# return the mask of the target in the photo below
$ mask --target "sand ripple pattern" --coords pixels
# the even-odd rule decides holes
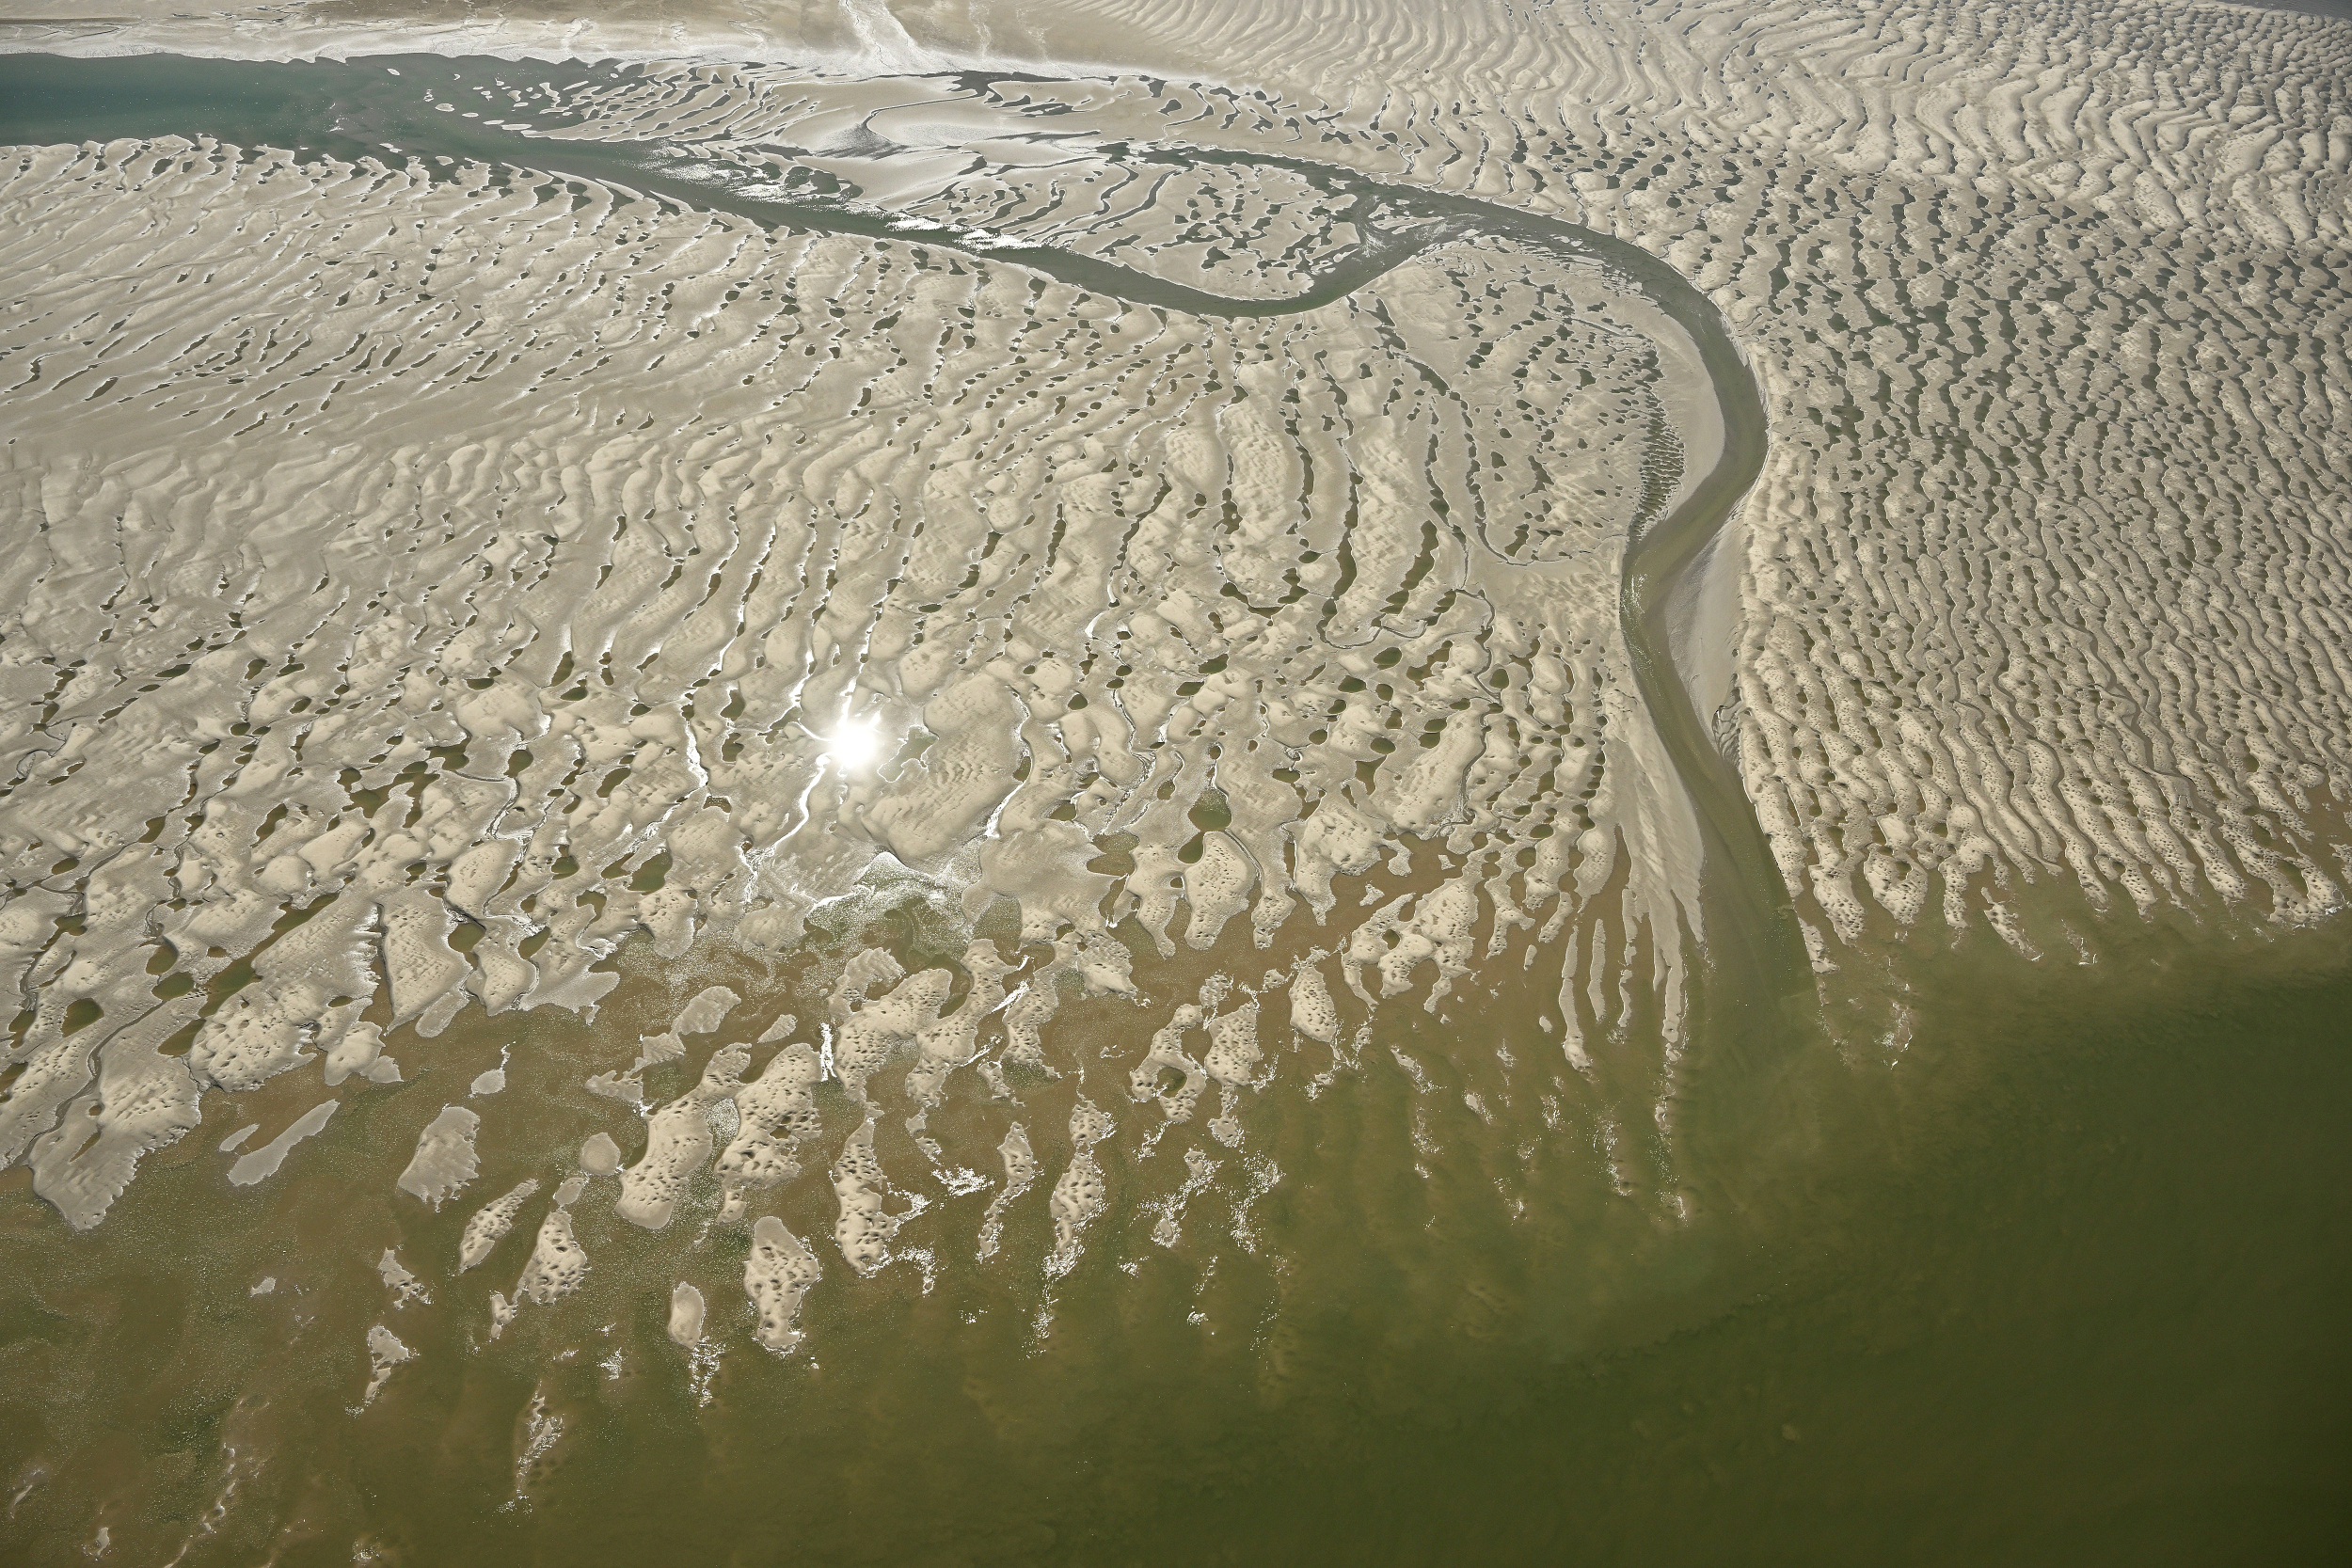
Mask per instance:
[[[2089,911],[2236,908],[2258,919],[2305,921],[2343,905],[2352,686],[2352,501],[2328,438],[2352,393],[2344,344],[2352,217],[2352,27],[2338,20],[2214,6],[1686,5],[1411,8],[1334,0],[1270,12],[1221,5],[1104,8],[1174,57],[1291,60],[1281,94],[1204,87],[1169,116],[1172,136],[1293,134],[1327,156],[1554,210],[1663,254],[1713,295],[1764,370],[1772,455],[1748,507],[1734,675],[1706,689],[1825,972],[1852,945],[1916,932],[1992,932],[2026,954],[2090,949],[2085,929],[2026,893],[2053,879]]]
[[[1269,149],[1557,212],[1663,254],[1710,293],[1765,368],[1772,456],[1747,508],[1739,581],[1694,636],[1684,673],[1742,774],[1821,971],[1843,950],[1920,930],[1989,932],[2029,955],[2087,945],[2083,927],[2025,895],[2054,877],[2089,911],[2236,908],[2261,919],[2307,920],[2340,906],[2345,871],[2347,496],[2326,439],[2352,388],[2344,352],[2352,46],[2340,22],[2219,8],[1686,8],[1641,20],[1605,7],[1540,8],[1509,25],[1476,9],[1313,5],[1277,13],[1211,5],[1119,17],[1176,58],[1289,59],[1294,90],[1122,80],[1050,124],[1107,138],[1153,120],[1164,142]],[[727,87],[762,135],[793,122],[782,96],[747,78]],[[1073,175],[1033,209],[1120,199]]]
[[[947,970],[848,972],[827,1028],[844,1085],[912,1054],[917,1111],[959,1067],[1008,1097],[1003,1067],[1060,1070],[1050,1022],[1060,991],[1133,992],[1135,958],[1214,949],[1231,926],[1263,948],[1295,919],[1330,925],[1330,974],[1365,1006],[1415,991],[1435,1010],[1479,961],[1514,949],[1564,974],[1550,1060],[1590,1071],[1588,1035],[1649,1038],[1610,1093],[1656,1101],[1677,1046],[1697,864],[1689,813],[1632,689],[1615,602],[1629,529],[1677,483],[1684,458],[1668,409],[1711,394],[1601,273],[1496,241],[1437,246],[1327,308],[1257,321],[1212,321],[1088,294],[1016,268],[904,244],[782,231],[571,181],[151,141],[13,154],[0,206],[47,214],[14,230],[10,275],[57,278],[11,312],[0,357],[13,408],[6,504],[32,551],[7,611],[16,698],[5,803],[18,1020],[0,1146],[77,1225],[95,1224],[145,1153],[185,1132],[203,1086],[246,1090],[324,1058],[337,1082],[397,1077],[385,1045],[438,1035],[465,1006],[596,1008],[627,937],[679,960],[699,942],[781,955],[822,907],[917,882],[975,918],[1009,901],[1025,957],[979,942]],[[640,1079],[697,1025],[585,1085],[650,1115],[659,1189],[673,1196],[727,1144],[704,1120],[757,1096],[734,1075],[657,1113]],[[1235,219],[1232,171],[1150,170],[1153,199],[1091,214],[1157,236]],[[1204,1028],[1218,1143],[1258,1079],[1254,1006],[1205,1014]],[[869,1148],[834,1167],[853,1266],[887,1260],[893,1188]],[[761,1113],[735,1169],[787,1180],[803,1167]],[[1299,187],[1291,252],[1329,249],[1340,222]],[[1425,885],[1341,906],[1334,881],[1417,873]],[[1008,165],[984,187],[1017,234],[1025,174]]]

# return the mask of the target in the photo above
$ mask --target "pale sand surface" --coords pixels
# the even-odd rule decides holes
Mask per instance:
[[[590,1013],[612,980],[589,966],[634,928],[670,959],[701,939],[781,953],[811,910],[912,873],[940,879],[965,918],[1018,899],[1020,937],[1052,946],[1047,967],[1016,982],[969,966],[905,978],[851,968],[828,1026],[844,1083],[903,1051],[972,1061],[995,1007],[946,1014],[951,973],[1001,998],[1007,1060],[1035,1063],[1057,987],[1130,993],[1126,919],[1162,953],[1211,946],[1237,915],[1264,945],[1301,903],[1327,922],[1331,878],[1388,860],[1402,872],[1411,836],[1445,873],[1439,887],[1349,913],[1326,937],[1359,994],[1396,995],[1432,959],[1431,1006],[1470,968],[1483,897],[1510,911],[1484,945],[1589,948],[1553,1025],[1570,1059],[1661,983],[1670,1063],[1682,1008],[1679,933],[1635,947],[1654,911],[1697,934],[1697,849],[1619,643],[1614,589],[1628,527],[1715,459],[1714,420],[1688,342],[1600,275],[1507,246],[1439,246],[1325,309],[1228,325],[1029,285],[1012,268],[924,264],[920,248],[779,233],[549,187],[501,191],[486,168],[433,183],[379,167],[232,162],[184,143],[125,189],[116,155],[43,153],[16,171],[194,219],[183,241],[198,255],[235,223],[271,261],[233,271],[157,259],[143,229],[91,286],[119,292],[151,386],[116,375],[92,415],[46,348],[25,386],[58,388],[52,436],[25,420],[11,460],[73,447],[96,488],[39,490],[53,530],[71,507],[102,507],[107,480],[185,448],[177,420],[227,425],[252,510],[226,530],[210,501],[147,514],[173,538],[173,571],[250,585],[222,599],[139,597],[141,637],[191,657],[127,707],[93,713],[90,736],[118,755],[185,752],[178,770],[149,769],[152,799],[133,802],[123,768],[47,761],[37,808],[197,896],[87,929],[78,949],[102,1027],[68,1032],[74,998],[54,987],[8,1110],[21,1141],[87,1082],[109,1019],[146,1019],[164,967],[206,984],[250,952],[257,983],[223,994],[187,1041],[184,1070],[225,1088],[412,1023],[428,1037],[473,1002]],[[646,1195],[628,1201],[657,1226],[679,1182],[723,1151],[696,1131],[731,1081],[655,1114]],[[42,1187],[93,1224],[144,1142],[50,1142],[35,1154]],[[215,332],[176,325],[326,309],[335,325],[292,339],[241,332],[262,378],[213,373]],[[299,538],[327,527],[370,584],[314,580]],[[195,801],[235,857],[199,886]],[[584,288],[612,295],[600,325],[557,306]],[[99,296],[51,306],[23,325],[84,320]],[[1156,207],[1191,199],[1183,174],[1155,170]],[[1422,519],[1451,490],[1470,530]],[[587,1086],[632,1103],[635,1067]],[[649,411],[698,387],[682,429]],[[653,282],[663,267],[720,268],[699,283]],[[431,279],[462,268],[471,309]],[[1482,427],[1483,410],[1516,404],[1513,424]]]

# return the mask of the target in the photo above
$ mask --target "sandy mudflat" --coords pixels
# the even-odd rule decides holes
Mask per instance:
[[[437,1036],[465,1006],[594,1009],[612,979],[591,965],[638,930],[670,959],[711,942],[783,954],[813,911],[876,878],[920,878],[968,920],[1005,899],[1036,959],[991,951],[1006,1061],[1040,1065],[1058,991],[1136,993],[1117,921],[1163,955],[1314,918],[1357,995],[1446,994],[1475,963],[1530,937],[1564,973],[1559,1059],[1662,986],[1671,1057],[1698,867],[1686,811],[1630,687],[1614,599],[1629,533],[1715,459],[1714,392],[1677,328],[1598,271],[1501,242],[1438,243],[1327,307],[1249,322],[1189,315],[1082,293],[986,260],[991,237],[1034,248],[1040,213],[1097,245],[1228,220],[1244,169],[1144,167],[1150,199],[1078,207],[1055,166],[1006,163],[947,196],[966,253],[777,230],[569,183],[229,151],[187,141],[27,151],[11,190],[59,217],[22,263],[49,270],[89,243],[87,282],[43,293],[15,325],[28,413],[9,457],[48,532],[130,531],[203,595],[126,585],[108,598],[140,653],[44,662],[57,711],[24,741],[18,861],[37,875],[66,834],[109,869],[52,874],[34,898],[146,877],[183,891],[75,932],[75,966],[26,1034],[9,1117],[21,1148],[64,1117],[115,1034],[149,1015],[160,973],[207,987],[245,955],[253,974],[151,1078],[252,1089],[319,1056],[396,1081],[384,1031]],[[850,1085],[939,1036],[924,1097],[989,1049],[961,988],[966,961],[914,977],[848,969],[827,1069]],[[624,1180],[623,1210],[658,1227],[695,1171],[746,1161],[701,1129],[751,1089],[728,1076],[651,1114],[654,1146]],[[1326,198],[1290,175],[1285,216],[1260,219],[1310,269],[1357,242]],[[41,1147],[42,1180],[96,1223],[92,1157],[125,1178],[144,1140]],[[730,1007],[697,998],[631,1067],[586,1087],[641,1103],[635,1074],[717,1028]],[[1334,914],[1332,879],[1418,857],[1430,891]],[[415,1191],[453,1193],[457,1130],[425,1131]],[[55,555],[24,602],[59,629],[72,560]],[[1235,300],[1279,299],[1280,268],[1242,280]],[[112,310],[120,326],[103,341],[65,335]],[[822,85],[803,80],[795,105],[826,120]],[[99,1027],[66,1029],[85,997]]]
[[[1048,1232],[1040,1297],[1115,1238],[1252,1251],[1251,1206],[1284,1180],[1261,1131],[1302,1098],[1359,1092],[1386,1015],[1451,1023],[1534,975],[1542,1002],[1463,1105],[1486,1127],[1582,1139],[1609,1189],[1680,1217],[1675,1107],[1727,877],[1682,734],[1645,696],[1621,596],[1637,546],[1713,476],[1741,436],[1697,341],[1626,275],[1380,194],[1436,191],[1628,241],[1676,267],[1730,327],[1770,431],[1760,476],[1666,601],[1670,665],[1773,862],[1749,902],[1788,906],[1824,990],[1952,942],[2090,961],[2115,922],[2307,925],[2340,908],[2352,864],[2352,492],[2343,470],[2352,177],[2352,24],[2224,6],[1696,5],[1552,8],[1359,3],[895,7],[860,4],[697,15],[309,8],[244,18],[17,21],[10,47],[249,59],[437,53],[379,72],[455,128],[438,144],[309,153],[188,133],[0,148],[0,528],[18,557],[0,586],[0,963],[16,988],[0,1151],[79,1230],[226,1101],[263,1137],[202,1152],[237,1187],[332,1179],[342,1138],[411,1150],[398,1202],[449,1208],[463,1243],[404,1267],[466,1290],[480,1334],[565,1310],[593,1270],[581,1233],[617,1216],[677,1257],[726,1236],[727,1270],[662,1277],[668,1338],[810,1354],[809,1302],[993,1255],[1008,1223]],[[561,1015],[600,1030],[551,1133],[517,1021]],[[370,1401],[430,1375],[391,1323],[366,1334]],[[1873,999],[1871,1049],[1899,1054],[1907,1003],[1897,985]],[[644,178],[561,171],[623,143]],[[776,217],[823,202],[865,227]]]

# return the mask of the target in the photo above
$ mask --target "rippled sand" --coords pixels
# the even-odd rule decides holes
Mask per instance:
[[[1664,507],[1686,462],[1673,408],[1713,409],[1688,340],[1602,274],[1502,243],[1439,244],[1326,308],[1254,322],[1189,316],[1046,284],[1015,268],[547,185],[516,190],[482,166],[447,176],[150,143],[28,155],[20,186],[83,198],[104,230],[87,295],[49,294],[25,323],[23,451],[72,449],[32,500],[54,533],[123,505],[174,577],[210,593],[116,594],[131,657],[56,664],[54,729],[103,684],[82,747],[34,752],[13,820],[87,851],[80,982],[45,986],[7,1115],[18,1150],[64,1123],[33,1156],[40,1191],[94,1225],[141,1153],[183,1128],[201,1083],[244,1092],[321,1056],[332,1080],[396,1078],[385,1032],[436,1037],[464,1007],[595,1010],[614,979],[594,966],[635,930],[666,960],[724,947],[771,963],[798,947],[816,911],[921,893],[961,931],[933,970],[848,960],[826,1010],[797,1031],[850,1088],[911,1052],[915,1125],[967,1065],[1006,1099],[999,1063],[1058,1073],[1043,1036],[1063,993],[1132,995],[1135,959],[1212,948],[1243,917],[1257,947],[1311,920],[1337,961],[1223,980],[1150,1057],[1191,1078],[1165,1117],[1253,1088],[1261,996],[1327,1050],[1343,1027],[1329,993],[1443,1003],[1481,954],[1567,974],[1544,1054],[1589,1071],[1585,1044],[1661,985],[1672,1055],[1697,856],[1692,830],[1632,688],[1615,604],[1629,529]],[[669,1191],[707,1162],[765,1186],[795,1162],[766,1149],[784,1090],[737,1088],[750,1058],[722,1053],[718,1077],[658,1117],[641,1179]],[[1149,170],[1152,198],[1089,214],[1097,248],[1217,199],[1233,174],[1213,165],[1200,197],[1184,170]],[[718,1024],[671,1022],[588,1089],[633,1104],[642,1070]],[[114,372],[93,387],[37,333],[113,310],[117,335],[68,345]],[[707,1109],[768,1100],[725,1148],[699,1132]],[[1420,884],[1337,903],[1335,877],[1414,874]],[[208,261],[227,224],[267,261],[229,270]],[[1023,240],[1014,165],[986,216]],[[189,428],[225,436],[220,473],[190,463]],[[1016,941],[961,950],[997,900]],[[136,1087],[87,1089],[100,1050]]]
[[[1267,1209],[1338,1203],[1401,1249],[1407,1213],[1447,1237],[1425,1268],[1476,1273],[1522,1227],[1573,1230],[1595,1335],[1733,1199],[1723,1161],[1808,1142],[1772,1120],[1784,1073],[1897,1071],[1941,966],[2093,965],[2163,927],[2244,944],[2335,920],[2352,867],[2352,492],[2343,475],[2352,24],[2226,7],[1678,6],[903,6],[693,14],[367,11],[9,24],[12,48],[353,62],[249,79],[345,106],[310,144],[222,135],[204,103],[45,105],[0,153],[0,526],[19,552],[0,612],[0,958],[22,997],[0,1082],[0,1157],[63,1235],[135,1225],[151,1180],[200,1235],[242,1212],[333,1236],[286,1267],[335,1332],[315,1370],[374,1420],[464,1357],[673,1358],[697,1401],[720,1397],[722,1357],[876,1355],[842,1321],[871,1308],[994,1323],[1002,1356],[1092,1355],[1120,1290],[1196,1294],[1181,1315],[1251,1341],[1278,1384],[1288,1339]],[[516,1505],[589,1421],[554,1372],[490,1447]],[[1610,241],[1663,259],[1691,289],[1613,263]]]

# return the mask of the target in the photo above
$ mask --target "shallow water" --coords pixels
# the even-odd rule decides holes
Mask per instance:
[[[224,1188],[215,1148],[243,1126],[282,1127],[317,1094],[305,1073],[206,1101],[203,1126],[156,1157],[96,1232],[72,1236],[15,1170],[0,1177],[0,1476],[10,1560],[224,1562],[1811,1561],[2335,1561],[2352,1532],[2352,1359],[2340,1336],[2352,1178],[2342,926],[2270,939],[2110,928],[2094,966],[2029,965],[1981,936],[1953,953],[1897,956],[1909,1039],[1842,1046],[1817,1016],[1783,1006],[1771,913],[1717,923],[1714,982],[1662,1108],[1585,1092],[1540,1025],[1557,981],[1492,964],[1440,1014],[1397,1003],[1338,1057],[1303,1039],[1271,1045],[1279,1092],[1250,1101],[1242,1178],[1193,1196],[1172,1243],[1105,1225],[1061,1276],[1039,1191],[987,1263],[969,1245],[980,1191],[937,1202],[898,1234],[902,1264],[860,1282],[834,1259],[803,1310],[803,1353],[778,1360],[749,1340],[741,1232],[718,1224],[707,1174],[660,1238],[619,1221],[605,1185],[574,1205],[591,1272],[580,1292],[487,1338],[488,1302],[528,1244],[510,1236],[485,1269],[453,1275],[460,1228],[483,1199],[558,1165],[614,1115],[577,1087],[706,983],[741,990],[747,1016],[818,1012],[841,942],[942,963],[961,945],[905,904],[771,973],[720,947],[667,966],[634,949],[594,1026],[552,1011],[460,1020],[437,1039],[390,1038],[411,1082],[352,1099],[272,1182]],[[12,95],[0,138],[210,133],[354,156],[384,140],[495,158],[521,140],[389,118],[316,132],[324,101],[283,89],[328,68],[252,68],[112,62],[49,98]],[[395,1194],[416,1128],[443,1101],[495,1106],[503,1125],[466,1198],[436,1212]],[[536,142],[575,171],[786,221],[928,237],[835,204],[764,201],[663,172],[658,150]],[[1126,1068],[1141,1027],[1130,1003],[1071,1001],[1054,1029],[1078,1061]],[[1314,932],[1288,930],[1270,953],[1235,946],[1137,966],[1151,995],[1295,958]],[[1114,1214],[1170,1200],[1172,1157],[1103,1145]],[[1198,307],[1206,293],[1025,246],[1005,259]],[[1068,1158],[1060,1122],[1081,1084],[1021,1084],[1042,1169]],[[691,1354],[664,1333],[675,1284],[709,1302],[711,1337]],[[834,1206],[820,1180],[793,1190],[782,1214],[799,1235],[826,1236]],[[365,1337],[380,1323],[410,1353],[370,1399]],[[1684,765],[1717,763],[1687,705],[1661,721]],[[656,1101],[691,1085],[708,1043],[646,1077]],[[402,1300],[376,1259],[390,1239],[432,1298]],[[818,1096],[829,1148],[860,1119],[833,1083]],[[1374,242],[1316,284],[1336,292],[1391,257]],[[1630,1030],[1593,1047],[1629,1058],[1617,1083],[1652,1084]],[[1422,217],[1480,205],[1384,193]],[[1680,697],[1652,652],[1644,694]],[[469,1101],[463,1086],[502,1066],[504,1087]]]
[[[2222,958],[2153,936],[2088,974],[2036,973],[2004,955],[1928,968],[1920,1034],[1894,1071],[1841,1068],[1831,1054],[1715,1064],[1682,1107],[1694,1220],[1670,1228],[1593,1197],[1590,1148],[1484,1144],[1451,1086],[1491,1058],[1479,1026],[1389,1025],[1438,1090],[1367,1053],[1360,1094],[1289,1101],[1265,1147],[1291,1175],[1255,1207],[1258,1252],[1217,1259],[1110,1239],[1046,1296],[1033,1265],[1047,1238],[1016,1225],[996,1270],[940,1251],[934,1287],[899,1268],[891,1290],[818,1288],[804,1313],[812,1358],[780,1363],[737,1338],[701,1370],[661,1334],[672,1259],[588,1204],[589,1288],[477,1347],[485,1269],[388,1313],[358,1243],[395,1221],[410,1263],[453,1247],[460,1212],[398,1208],[362,1103],[323,1139],[305,1179],[221,1202],[192,1157],[140,1182],[100,1232],[74,1239],[10,1177],[1,1442],[21,1561],[68,1562],[104,1521],[127,1560],[342,1561],[681,1560],[949,1562],[1786,1560],[2332,1561],[2351,1522],[2344,1227],[2352,1220],[2352,1074],[2340,1022],[2352,992],[2330,932]],[[363,1414],[350,1345],[376,1319],[421,1353]],[[551,1081],[577,1032],[523,1022],[511,1096]],[[739,1254],[715,1236],[689,1257],[723,1328],[743,1311],[723,1277]],[[1422,1177],[1409,1132],[1414,1104],[1441,1125],[1450,1158]],[[533,1399],[564,1425],[533,1463]],[[184,1153],[238,1122],[217,1111]],[[455,1052],[427,1081],[471,1069]]]

